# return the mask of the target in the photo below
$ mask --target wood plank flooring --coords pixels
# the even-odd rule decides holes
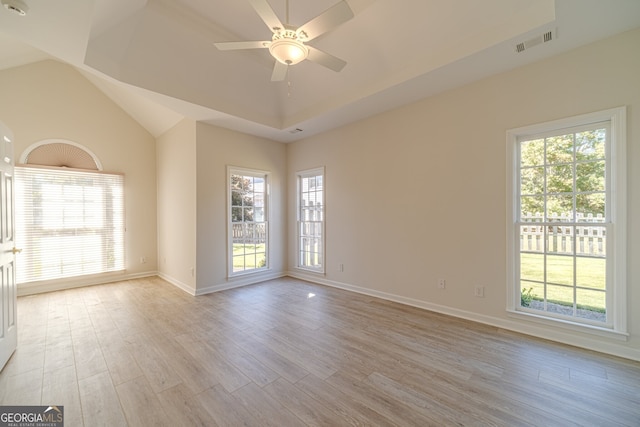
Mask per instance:
[[[19,348],[0,375],[0,405],[64,405],[66,426],[347,426],[445,426],[640,426],[640,363],[573,348],[362,295],[287,278],[194,298],[158,278],[142,279],[19,298]]]

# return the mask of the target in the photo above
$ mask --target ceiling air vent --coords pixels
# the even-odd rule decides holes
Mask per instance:
[[[518,53],[522,52],[535,46],[544,43],[552,41],[556,38],[555,30],[551,30],[540,35],[520,43],[515,46],[515,51]]]

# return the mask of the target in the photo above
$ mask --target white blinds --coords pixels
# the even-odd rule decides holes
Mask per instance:
[[[31,167],[15,167],[16,201],[16,245],[24,251],[17,257],[17,283],[23,283],[124,270],[124,228],[123,175],[64,169],[54,169]]]

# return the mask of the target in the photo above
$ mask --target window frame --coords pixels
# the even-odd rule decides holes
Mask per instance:
[[[555,326],[559,325],[573,330],[592,332],[598,334],[612,335],[626,339],[627,334],[627,316],[626,295],[627,291],[626,268],[626,240],[627,212],[626,201],[627,195],[626,182],[627,178],[626,161],[626,106],[610,109],[513,129],[507,131],[507,222],[507,304],[506,309],[509,314],[520,318]],[[607,322],[602,324],[583,322],[578,318],[567,319],[550,316],[545,312],[537,310],[524,310],[520,304],[520,275],[518,258],[520,254],[519,209],[519,142],[528,138],[579,127],[583,127],[607,121],[610,130],[606,164],[607,181],[605,190],[606,204],[606,213],[607,239],[607,309]]]
[[[270,177],[271,173],[268,171],[232,166],[227,165],[227,170],[227,255],[227,276],[230,278],[258,273],[270,270],[270,249],[271,251],[270,238]],[[265,266],[239,271],[234,271],[234,262],[233,247],[234,243],[233,230],[234,226],[232,208],[233,210],[232,193],[232,175],[250,176],[256,178],[264,178],[265,183],[264,194],[264,221],[260,221],[265,224]],[[254,220],[246,223],[256,223]]]
[[[296,190],[296,268],[298,269],[320,274],[325,274],[326,268],[326,235],[325,231],[326,209],[326,197],[325,193],[326,185],[325,168],[324,166],[296,172],[296,181],[297,185]],[[322,193],[321,208],[322,218],[320,222],[320,229],[321,233],[320,240],[321,249],[320,254],[322,261],[321,265],[317,268],[310,266],[302,265],[301,256],[303,250],[301,242],[303,236],[301,235],[302,219],[302,179],[318,176],[322,176]]]

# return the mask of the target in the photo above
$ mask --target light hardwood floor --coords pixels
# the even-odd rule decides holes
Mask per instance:
[[[194,298],[157,277],[19,298],[19,348],[0,375],[0,405],[64,405],[66,426],[211,426],[398,425],[597,426],[640,426],[640,363],[573,348],[378,299],[287,278]]]

